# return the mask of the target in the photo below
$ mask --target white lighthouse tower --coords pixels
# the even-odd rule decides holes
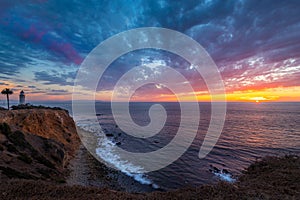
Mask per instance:
[[[23,89],[20,93],[19,98],[19,103],[20,105],[25,104],[25,95]]]

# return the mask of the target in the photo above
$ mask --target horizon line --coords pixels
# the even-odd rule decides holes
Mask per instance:
[[[261,100],[258,102],[249,100],[247,101],[232,101],[228,100],[230,101],[213,101],[215,103],[300,103],[300,99],[299,101],[271,101]],[[130,101],[130,103],[179,103],[179,101]],[[27,102],[25,102],[30,104],[32,101],[32,103],[41,102],[72,102],[73,100],[31,100]],[[99,100],[75,100],[75,101],[79,102],[90,101],[108,103],[112,102],[111,101]],[[183,103],[196,103],[194,102],[203,103],[211,103],[212,101],[180,101]],[[20,101],[18,100],[11,99],[10,101],[11,103],[18,102]],[[125,101],[114,101],[114,103],[128,103]]]

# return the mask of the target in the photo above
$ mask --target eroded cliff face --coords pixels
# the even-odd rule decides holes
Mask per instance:
[[[0,179],[3,180],[11,178],[34,179],[38,179],[63,181],[66,167],[69,162],[75,155],[75,153],[79,146],[80,142],[76,132],[76,128],[73,120],[65,110],[41,109],[26,109],[22,110],[0,111],[0,175]]]

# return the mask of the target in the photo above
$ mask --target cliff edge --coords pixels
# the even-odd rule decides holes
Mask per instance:
[[[7,111],[0,111],[0,199],[81,199],[85,198],[98,199],[300,199],[300,157],[297,155],[288,155],[281,157],[267,157],[254,163],[247,168],[235,183],[231,184],[222,182],[212,185],[205,185],[197,187],[184,188],[172,191],[144,193],[137,194],[117,191],[103,187],[71,186],[58,183],[65,183],[65,177],[68,171],[66,167],[72,158],[74,158],[79,147],[80,143],[73,120],[69,115],[67,111],[60,109],[53,109],[35,108]],[[99,174],[103,169],[97,171]]]
[[[21,110],[0,111],[0,177],[1,181],[13,178],[28,179],[55,180],[53,181],[64,182],[64,175],[66,171],[66,167],[69,162],[75,155],[75,153],[79,146],[80,142],[73,119],[69,115],[67,111],[60,109],[23,109]]]

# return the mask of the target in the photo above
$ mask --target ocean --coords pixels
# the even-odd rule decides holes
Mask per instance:
[[[155,151],[167,145],[177,133],[181,114],[179,103],[160,103],[165,109],[167,113],[167,119],[165,124],[161,131],[152,137],[146,138],[137,138],[123,132],[116,123],[112,114],[110,103],[104,102],[97,102],[95,105],[98,121],[96,122],[86,118],[76,122],[78,126],[92,134],[96,134],[98,138],[96,152],[100,159],[113,166],[124,174],[143,185],[168,190],[191,186],[214,183],[220,180],[232,182],[241,174],[244,169],[257,160],[265,156],[292,154],[300,154],[300,103],[228,103],[225,124],[221,135],[217,143],[209,154],[204,159],[199,159],[198,154],[209,125],[211,114],[211,103],[199,103],[200,113],[200,118],[199,127],[195,138],[190,146],[180,158],[169,165],[159,170],[143,174],[139,173],[141,166],[136,166],[126,160],[123,160],[120,155],[115,154],[115,148],[119,147],[127,151],[133,152],[144,153]],[[149,109],[154,103],[137,103],[130,103],[130,114],[135,123],[141,126],[146,126],[150,121],[148,113]],[[72,116],[71,102],[42,104],[50,106],[58,106],[67,109]],[[184,127],[186,132],[190,131],[188,127]],[[153,165],[160,160],[153,160]],[[223,170],[227,173],[223,173],[217,170]],[[194,116],[188,116],[192,120]],[[136,174],[131,172],[136,170]]]

